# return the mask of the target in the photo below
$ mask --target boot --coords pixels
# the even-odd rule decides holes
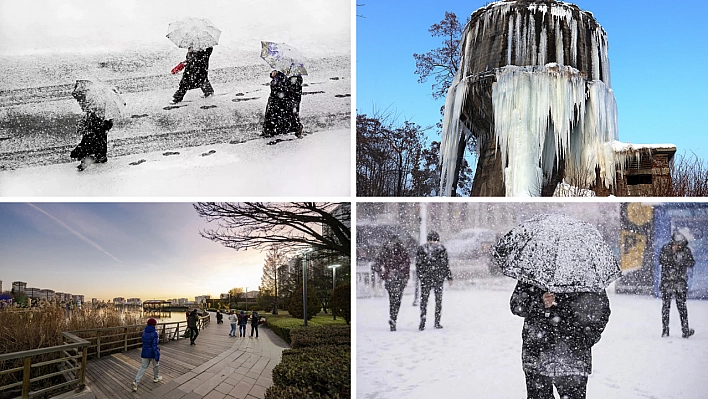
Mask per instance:
[[[437,323],[435,323],[434,327],[437,329],[442,329],[443,327],[439,322]]]
[[[425,328],[425,324],[426,320],[425,318],[421,318],[421,321],[419,327],[419,331],[423,331]]]
[[[691,328],[684,331],[682,335],[683,338],[688,338],[693,335],[694,335],[695,331],[695,330]]]
[[[662,333],[662,337],[668,337],[669,335],[669,329],[668,327],[664,327]]]
[[[390,319],[388,323],[389,323],[390,327],[390,331],[396,331],[396,322],[394,320]]]

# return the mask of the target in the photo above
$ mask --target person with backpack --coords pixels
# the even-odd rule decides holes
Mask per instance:
[[[391,331],[396,331],[396,326],[397,318],[400,308],[402,296],[410,275],[410,258],[406,249],[398,237],[392,236],[383,246],[375,261],[375,270],[377,270],[381,278],[385,283],[385,287],[389,295],[389,325]]]
[[[156,319],[150,317],[142,334],[141,366],[132,384],[132,391],[136,393],[138,384],[151,362],[153,365],[153,372],[154,376],[153,381],[156,383],[162,381],[162,376],[159,375],[159,362],[160,358],[159,341],[159,336],[155,328],[157,323]]]
[[[260,318],[257,311],[253,310],[251,316],[251,332],[250,337],[253,337],[254,329],[255,331],[256,338],[258,338],[258,332],[259,320]]]
[[[442,306],[443,281],[448,280],[452,285],[452,276],[448,262],[448,256],[446,248],[440,243],[439,234],[434,231],[430,231],[427,236],[427,243],[419,246],[417,250],[416,259],[416,273],[420,282],[421,287],[420,306],[421,318],[419,329],[421,331],[425,330],[428,297],[432,289],[435,294],[436,303],[435,312],[435,321],[434,328],[439,329],[444,328],[440,325]]]

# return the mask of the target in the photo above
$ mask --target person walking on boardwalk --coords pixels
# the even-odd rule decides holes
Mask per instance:
[[[670,242],[664,245],[660,252],[659,259],[659,263],[661,267],[661,278],[660,289],[662,296],[662,324],[663,326],[662,337],[669,337],[669,316],[672,296],[675,296],[676,304],[680,316],[682,329],[682,338],[688,338],[694,334],[696,330],[689,328],[686,301],[688,286],[688,281],[687,270],[695,265],[695,261],[693,257],[691,249],[687,246],[688,242],[684,235],[677,232],[672,235]]]
[[[421,285],[420,309],[421,315],[419,330],[422,331],[425,329],[428,299],[431,289],[435,292],[436,305],[435,310],[435,321],[434,328],[439,329],[443,327],[440,323],[441,318],[443,283],[446,279],[452,284],[452,275],[449,267],[447,250],[439,241],[439,233],[432,231],[427,234],[427,243],[418,247],[416,258],[416,272]]]
[[[256,338],[258,338],[259,316],[258,312],[254,310],[251,315],[250,317],[251,323],[251,330],[250,337],[253,337],[254,331],[255,331]]]
[[[193,309],[189,315],[188,320],[188,330],[190,333],[190,345],[195,345],[195,340],[199,334],[198,329],[198,323],[199,317],[198,319],[197,309]]]
[[[157,322],[154,318],[150,318],[142,334],[142,348],[141,355],[142,363],[132,384],[132,391],[137,391],[138,384],[151,362],[153,365],[153,382],[158,383],[163,379],[159,374],[159,362],[160,358],[159,341],[159,337],[155,327]]]
[[[236,337],[236,332],[238,320],[237,316],[236,316],[234,311],[231,311],[228,317],[228,319],[230,323],[231,330],[230,331],[229,336],[234,337]]]
[[[171,104],[176,104],[182,101],[188,90],[200,88],[204,94],[204,98],[208,97],[214,94],[214,90],[211,85],[208,78],[209,58],[213,50],[213,46],[202,50],[195,50],[190,47],[187,52],[186,59],[183,63],[184,67],[184,73],[180,82],[178,90],[174,94]]]
[[[239,320],[239,337],[245,337],[246,335],[246,324],[247,326],[248,317],[243,310],[240,311]]]
[[[407,284],[410,274],[410,258],[406,249],[398,237],[394,236],[383,245],[383,246],[375,261],[376,265],[376,270],[379,270],[380,277],[385,283],[385,287],[389,295],[389,325],[391,331],[396,331],[397,316],[400,308],[403,292]]]
[[[217,310],[216,314],[217,324],[223,324],[223,315],[221,311],[222,310]]]

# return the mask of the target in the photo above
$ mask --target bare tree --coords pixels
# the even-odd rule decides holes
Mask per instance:
[[[279,300],[278,283],[278,268],[284,264],[286,260],[280,251],[280,247],[278,245],[274,245],[267,252],[263,269],[263,274],[261,280],[261,285],[259,289],[261,296],[273,296],[273,314],[278,314]]]
[[[199,216],[218,225],[217,229],[206,229],[200,232],[203,237],[233,249],[240,250],[254,249],[267,250],[277,245],[286,253],[304,249],[313,249],[317,254],[351,256],[351,234],[349,225],[351,217],[350,208],[343,203],[323,203],[307,202],[273,203],[250,202],[238,203],[218,203],[202,202],[193,205]]]

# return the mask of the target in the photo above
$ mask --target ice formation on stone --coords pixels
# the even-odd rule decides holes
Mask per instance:
[[[441,194],[450,196],[461,136],[489,134],[497,143],[502,161],[507,196],[539,196],[544,179],[551,175],[556,161],[565,160],[566,176],[580,176],[588,182],[595,182],[595,169],[600,169],[600,176],[606,187],[615,184],[616,166],[624,167],[624,153],[614,151],[613,142],[617,140],[617,106],[611,88],[606,34],[590,14],[566,3],[524,3],[506,0],[488,4],[466,27],[461,44],[463,50],[462,61],[446,98],[441,147]],[[478,94],[475,87],[482,75],[492,73],[496,81],[492,85],[493,132],[470,132],[472,113],[466,111],[467,125],[461,120],[464,107],[470,107],[469,98]],[[486,32],[499,24],[507,27],[505,60],[507,65],[502,67],[486,66],[485,72],[468,70],[478,45],[482,47],[484,40],[500,40]],[[578,69],[578,38],[590,45],[584,72]],[[547,63],[549,41],[553,42],[555,62]],[[564,46],[564,33],[570,35],[570,46]],[[536,33],[538,17],[542,20],[540,33]],[[587,28],[582,33],[579,26]]]

